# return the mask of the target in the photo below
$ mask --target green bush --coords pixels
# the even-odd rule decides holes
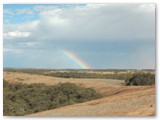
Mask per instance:
[[[3,108],[4,116],[17,116],[29,114],[45,110],[47,110],[55,108],[66,105],[83,102],[101,97],[101,95],[91,88],[84,88],[80,87],[75,84],[71,83],[60,83],[56,85],[52,86],[48,86],[44,84],[29,84],[31,85],[25,84],[19,84],[21,83],[13,84],[9,83],[4,80],[4,91],[3,100],[4,98]]]
[[[130,86],[128,85],[133,85],[137,86],[142,85],[150,85],[155,84],[155,75],[154,74],[144,73],[140,73],[142,74],[138,74],[132,75],[134,76],[129,79],[125,80],[125,85]]]

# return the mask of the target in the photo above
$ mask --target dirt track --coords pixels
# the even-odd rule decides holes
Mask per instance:
[[[9,82],[20,82],[29,84],[32,83],[44,83],[49,85],[53,85],[58,83],[61,82],[70,82],[78,84],[82,86],[95,88],[97,91],[104,95],[104,97],[100,99],[94,100],[88,102],[71,105],[58,108],[51,110],[44,111],[30,115],[28,116],[151,116],[155,115],[155,86],[123,86],[124,82],[124,81],[120,80],[116,80],[94,79],[71,79],[61,78],[51,77],[39,75],[32,75],[24,73],[20,73],[4,72],[4,79],[8,81]]]

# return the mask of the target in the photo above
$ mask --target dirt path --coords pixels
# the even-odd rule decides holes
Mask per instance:
[[[20,73],[4,72],[4,79],[11,83],[18,82],[30,84],[31,83],[44,83],[48,85],[52,85],[56,84],[60,82],[70,82],[78,84],[87,87],[92,87],[96,89],[99,92],[104,95],[104,97],[100,99],[94,100],[88,102],[71,105],[58,108],[51,110],[44,111],[37,113],[29,115],[30,116],[151,116],[155,115],[155,86],[123,86],[124,82],[123,80],[99,79],[75,79],[59,78],[40,75],[33,75],[24,73]]]

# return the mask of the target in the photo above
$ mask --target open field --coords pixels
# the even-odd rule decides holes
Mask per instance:
[[[51,110],[48,110],[36,113],[29,115],[30,116],[151,116],[155,115],[155,87],[154,85],[150,86],[124,86],[125,81],[124,80],[108,79],[101,79],[95,78],[97,79],[83,78],[66,78],[54,77],[42,75],[25,73],[13,72],[8,72],[4,71],[4,78],[7,82],[12,83],[18,83],[16,82],[23,83],[31,84],[34,83],[43,83],[47,85],[54,85],[60,83],[70,82],[85,87],[90,87],[95,89],[95,90],[103,95],[103,98],[98,99],[87,102],[81,103],[79,103],[72,105],[62,107]]]
[[[106,97],[100,99],[94,100],[88,102],[77,104],[72,105],[45,111],[29,115],[30,116],[151,116],[155,115],[155,103],[154,96],[155,98],[154,91],[154,86],[149,87],[135,88],[131,89],[123,90],[120,88],[119,87],[119,92],[113,93]],[[114,90],[114,88],[111,89]],[[107,96],[107,91],[106,94]]]
[[[9,72],[4,72],[4,79],[7,81],[13,83],[11,82],[15,83],[17,82],[30,84],[35,83],[45,83],[47,85],[53,85],[57,84],[61,82],[62,83],[69,82],[77,84],[81,86],[87,87],[91,87],[99,91],[101,91],[101,89],[107,87],[107,88],[110,87],[114,86],[115,87],[123,86],[124,82],[123,80],[107,79],[108,80],[104,79],[82,79],[78,78],[74,79],[68,78],[62,78],[52,77],[48,76],[40,75],[33,74],[33,75],[26,73]]]

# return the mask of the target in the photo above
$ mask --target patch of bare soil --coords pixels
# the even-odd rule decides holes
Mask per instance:
[[[80,103],[72,105],[62,107],[50,110],[44,111],[29,115],[30,116],[151,116],[155,115],[155,86],[124,86],[124,81],[122,80],[114,80],[108,79],[110,80],[102,79],[75,79],[59,78],[40,75],[34,75],[23,73],[4,72],[4,79],[11,83],[18,82],[30,84],[33,83],[44,83],[48,85],[52,85],[56,84],[60,82],[62,83],[67,82],[75,83],[85,87],[92,87],[96,89],[99,92],[105,96],[102,98],[83,103]]]

